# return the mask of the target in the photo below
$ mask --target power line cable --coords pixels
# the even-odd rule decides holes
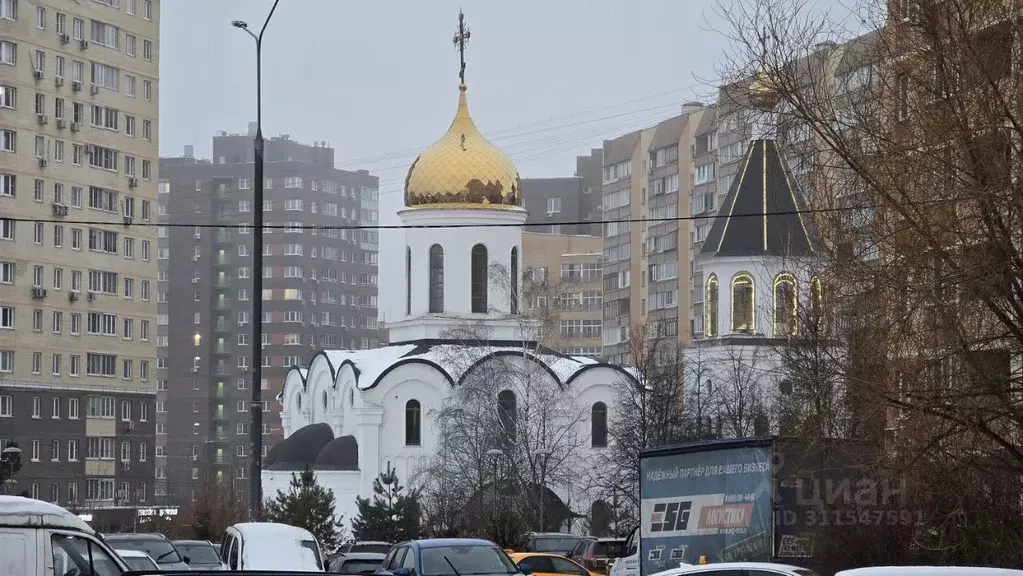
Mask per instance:
[[[321,225],[297,224],[264,224],[263,229],[302,230],[394,230],[417,229],[502,228],[517,228],[582,225],[617,223],[641,224],[646,223],[660,224],[675,221],[699,221],[716,219],[720,214],[687,216],[669,218],[638,218],[560,221],[537,223],[450,224],[385,225],[381,224]],[[876,209],[872,206],[846,206],[839,207],[784,211],[731,214],[728,218],[744,218],[829,213],[869,209]],[[153,222],[128,225],[138,227],[197,228],[206,229],[252,229],[250,224],[223,223],[225,224]],[[0,217],[13,222],[94,225],[114,225],[118,222],[87,220],[53,219],[37,219],[18,217]]]

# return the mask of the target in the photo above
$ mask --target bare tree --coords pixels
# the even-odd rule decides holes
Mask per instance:
[[[618,504],[611,514],[620,521],[622,517],[638,518],[639,502],[639,453],[645,449],[677,443],[685,438],[687,412],[684,404],[685,368],[684,356],[676,336],[657,334],[652,338],[645,327],[634,325],[630,331],[630,366],[636,378],[623,376],[615,380],[615,408],[609,419],[609,447],[598,456],[599,464],[590,482],[596,495],[606,503]]]
[[[496,348],[490,345],[492,328],[481,322],[462,326],[450,332],[448,339],[461,343],[444,349],[444,361],[455,373],[464,375],[449,400],[436,416],[442,433],[439,449],[429,468],[446,492],[457,486],[466,499],[461,502],[446,500],[471,511],[469,520],[477,526],[488,525],[485,509],[494,507],[485,501],[488,494],[511,500],[527,524],[539,529],[542,510],[545,525],[555,526],[567,519],[569,510],[547,496],[550,487],[575,485],[583,439],[580,432],[585,413],[549,372],[545,363],[550,360],[544,347],[528,340],[517,348]],[[428,509],[431,491],[426,489]],[[507,519],[493,519],[498,524]]]
[[[1016,534],[1021,532],[1018,483],[1023,472],[1021,372],[1012,367],[1023,348],[1023,244],[1020,232],[1023,125],[1020,116],[1019,38],[1023,30],[1018,3],[1000,0],[860,1],[850,14],[827,14],[800,0],[753,0],[721,7],[733,46],[725,64],[726,94],[740,100],[753,77],[779,98],[779,134],[787,152],[812,167],[808,179],[816,223],[822,234],[820,261],[829,279],[826,298],[833,304],[835,338],[843,343],[846,355],[822,371],[841,373],[858,421],[850,428],[879,445],[877,466],[886,466],[908,479],[923,514],[919,525],[910,530],[907,547],[916,557],[936,562],[1010,565],[1022,559]],[[828,421],[829,406],[818,405],[805,421],[813,430],[826,430],[841,423]],[[868,33],[855,39],[843,29],[839,18],[852,16]],[[811,358],[801,358],[812,382],[831,382]],[[977,525],[998,527],[977,532]]]

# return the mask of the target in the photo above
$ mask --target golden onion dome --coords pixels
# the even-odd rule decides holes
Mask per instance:
[[[774,108],[780,100],[780,96],[774,79],[764,72],[760,72],[754,78],[748,88],[750,103],[757,108],[766,109]]]
[[[499,149],[483,137],[470,117],[467,104],[465,84],[461,84],[457,112],[446,134],[421,153],[411,165],[406,178],[404,189],[405,205],[410,208],[474,209],[518,209],[521,205],[520,178],[511,160]]]

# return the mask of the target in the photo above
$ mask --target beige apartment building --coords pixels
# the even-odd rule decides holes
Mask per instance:
[[[690,303],[691,261],[690,220],[678,220],[679,215],[689,215],[690,190],[694,169],[692,162],[694,138],[708,110],[701,103],[683,105],[682,113],[651,127],[604,142],[603,207],[603,353],[608,362],[630,364],[630,342],[638,336],[649,340],[687,342],[690,335],[688,327]]]
[[[523,233],[523,261],[527,274],[523,297],[526,315],[542,319],[548,332],[544,338],[545,344],[565,354],[596,357],[601,355],[602,335],[601,305],[602,301],[601,275],[602,239],[597,236],[527,233]]]
[[[18,442],[23,466],[17,477],[19,491],[73,508],[120,509],[152,503],[155,452],[156,330],[157,239],[159,0],[0,0],[0,443]],[[93,515],[100,528],[121,520]]]

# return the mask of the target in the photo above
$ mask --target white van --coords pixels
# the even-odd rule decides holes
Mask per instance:
[[[324,572],[323,556],[315,536],[307,530],[285,524],[257,522],[235,524],[227,529],[221,547],[221,560],[232,570],[287,571],[299,571]]]
[[[99,537],[95,531],[77,516],[54,504],[16,496],[0,496],[0,574],[6,575],[47,576],[66,574],[77,570],[77,574],[92,574],[96,576],[119,576],[128,570],[122,559]]]

